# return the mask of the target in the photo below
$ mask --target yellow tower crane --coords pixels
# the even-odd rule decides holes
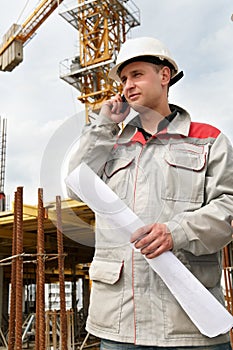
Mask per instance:
[[[66,60],[61,63],[61,72],[60,77],[74,87],[79,90],[80,94],[78,98],[86,106],[86,110],[90,109],[98,109],[101,103],[119,91],[120,87],[115,83],[109,81],[108,74],[122,43],[126,40],[126,36],[130,29],[140,24],[140,13],[138,8],[132,0],[76,0],[75,5],[61,13],[62,17],[78,30],[79,51],[76,57]],[[3,37],[3,42],[0,48],[0,70],[5,71],[12,71],[17,65],[23,61],[23,47],[33,36],[35,32],[40,26],[64,0],[42,0],[33,12],[22,25],[17,24],[13,24]]]

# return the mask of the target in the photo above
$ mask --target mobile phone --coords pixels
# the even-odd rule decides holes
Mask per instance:
[[[123,103],[121,111],[121,113],[124,113],[128,106],[129,105],[124,95],[122,93],[121,98]]]

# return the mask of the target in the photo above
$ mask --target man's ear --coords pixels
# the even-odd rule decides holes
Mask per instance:
[[[169,67],[165,66],[163,68],[162,66],[161,73],[162,78],[161,81],[162,85],[168,85],[170,81],[171,77],[171,71]]]

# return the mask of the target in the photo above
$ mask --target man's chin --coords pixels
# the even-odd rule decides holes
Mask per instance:
[[[144,112],[148,111],[149,108],[143,105],[141,105],[137,103],[130,103],[130,107],[134,109],[136,112],[141,113],[146,113]]]

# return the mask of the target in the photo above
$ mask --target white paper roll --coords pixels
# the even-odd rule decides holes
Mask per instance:
[[[162,254],[158,257],[151,259],[145,258],[154,271],[161,277],[181,306],[201,333],[209,337],[213,337],[228,332],[233,326],[233,317],[226,309],[199,281],[176,257],[171,251]],[[132,233],[144,224],[137,216],[85,163],[81,163],[65,180],[68,187],[84,202],[96,213],[106,219],[108,223],[118,230],[120,234],[125,236],[125,242],[129,242]]]

